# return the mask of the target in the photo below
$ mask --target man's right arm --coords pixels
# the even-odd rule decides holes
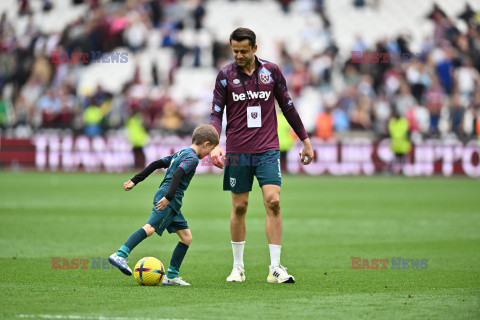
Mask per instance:
[[[227,80],[222,71],[219,71],[216,79],[215,88],[213,94],[212,111],[211,113],[210,124],[214,126],[218,133],[220,137],[222,128],[223,115],[228,93],[227,86]],[[211,153],[211,158],[214,165],[222,169],[223,169],[224,165],[222,161],[222,157],[224,156],[224,153],[220,146],[217,146]]]
[[[227,80],[222,71],[220,70],[217,76],[215,86],[213,93],[212,111],[211,113],[210,124],[214,126],[218,133],[220,137],[222,128],[223,115],[226,102],[227,98]]]

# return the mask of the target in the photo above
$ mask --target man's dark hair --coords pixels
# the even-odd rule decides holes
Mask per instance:
[[[231,33],[229,41],[231,45],[232,40],[234,40],[238,42],[240,42],[244,40],[248,40],[250,45],[253,49],[256,43],[256,37],[255,33],[251,30],[247,28],[237,28]]]
[[[192,139],[192,143],[198,145],[202,145],[204,142],[209,141],[212,145],[217,146],[219,143],[219,136],[216,129],[211,125],[207,124],[209,125],[202,125],[196,128],[193,133]]]

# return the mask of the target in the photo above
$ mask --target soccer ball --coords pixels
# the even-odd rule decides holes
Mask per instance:
[[[153,286],[157,285],[162,282],[165,275],[165,269],[162,263],[157,259],[153,257],[144,257],[136,263],[134,270],[134,276],[136,280],[140,285],[147,286]]]

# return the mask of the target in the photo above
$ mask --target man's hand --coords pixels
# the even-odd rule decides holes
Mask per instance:
[[[212,150],[210,154],[212,161],[213,164],[217,167],[221,169],[225,168],[224,167],[224,163],[223,160],[225,156],[225,154],[223,150],[219,145]]]
[[[304,146],[301,153],[300,154],[300,158],[301,162],[303,165],[307,165],[313,160],[314,154],[309,138],[305,138],[307,139],[303,140]]]
[[[162,210],[166,208],[170,202],[171,201],[167,200],[164,196],[160,201],[157,202],[155,207],[157,211],[158,210]]]
[[[129,181],[125,182],[123,186],[124,186],[124,190],[127,191],[131,190],[135,185],[130,179]]]

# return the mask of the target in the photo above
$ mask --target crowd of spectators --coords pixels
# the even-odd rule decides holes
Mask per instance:
[[[139,1],[114,1],[103,3],[93,0],[88,2],[88,11],[78,19],[68,24],[61,32],[45,33],[35,22],[35,13],[28,0],[19,1],[18,16],[28,18],[28,25],[20,31],[13,16],[9,18],[6,12],[2,13],[0,20],[0,128],[22,127],[27,128],[32,132],[46,128],[70,129],[75,133],[94,135],[103,134],[106,130],[124,128],[129,118],[140,113],[145,129],[158,129],[181,134],[189,133],[197,120],[193,114],[190,119],[189,106],[192,100],[182,103],[173,100],[168,93],[168,87],[173,83],[175,72],[181,65],[186,52],[197,56],[193,66],[199,66],[199,48],[187,47],[178,37],[187,22],[195,29],[201,29],[204,9],[202,0],[191,2],[186,5],[177,1]],[[98,52],[105,53],[125,46],[133,56],[144,49],[149,32],[154,29],[161,30],[162,36],[159,47],[171,49],[174,54],[168,63],[170,68],[167,76],[160,75],[157,64],[153,62],[151,66],[151,84],[143,83],[138,65],[133,76],[123,87],[119,93],[108,92],[101,84],[85,92],[79,85],[80,76],[86,66],[103,57],[91,54],[85,57],[82,53]],[[212,53],[215,63],[226,53],[226,43],[215,45]],[[44,1],[42,7],[45,12],[52,10],[54,4],[50,1]],[[66,61],[76,55],[81,58],[73,63]],[[71,5],[85,5],[82,0],[74,0]],[[54,53],[66,53],[69,57],[59,57]]]
[[[32,132],[46,128],[63,128],[90,135],[103,134],[106,130],[124,128],[131,117],[141,115],[143,126],[148,130],[161,130],[181,135],[190,133],[195,124],[208,121],[208,112],[198,114],[196,106],[200,101],[192,96],[180,103],[171,97],[168,88],[176,81],[175,72],[185,64],[185,56],[190,55],[191,67],[203,66],[201,46],[188,44],[182,37],[182,29],[203,30],[206,8],[203,0],[189,1],[161,0],[142,1],[138,0],[102,2],[94,0],[88,1],[88,10],[81,18],[68,24],[60,33],[44,33],[36,24],[29,0],[20,0],[17,15],[26,16],[29,22],[23,30],[19,30],[13,18],[4,13],[0,17],[0,128],[28,128]],[[480,17],[469,4],[458,17],[449,16],[436,4],[425,17],[434,27],[434,33],[425,37],[420,52],[429,58],[425,61],[395,61],[391,59],[386,63],[356,63],[350,58],[341,57],[331,32],[332,24],[326,12],[324,0],[312,0],[311,8],[322,22],[319,32],[331,40],[323,49],[306,58],[300,53],[290,52],[284,43],[278,45],[279,64],[287,80],[292,97],[298,106],[309,90],[318,91],[320,99],[312,104],[316,118],[315,125],[306,129],[312,134],[324,140],[335,139],[338,134],[355,131],[365,131],[379,137],[388,135],[388,122],[395,110],[408,120],[411,132],[424,137],[454,135],[459,138],[468,138],[475,135],[475,121],[480,115]],[[79,79],[82,70],[96,58],[91,56],[81,63],[52,63],[52,52],[65,52],[69,54],[94,51],[109,52],[119,47],[128,47],[133,54],[144,50],[151,30],[159,30],[162,36],[158,46],[172,51],[168,74],[160,74],[157,64],[151,63],[151,84],[142,82],[138,67],[131,80],[125,84],[119,93],[109,92],[99,85],[88,92],[80,92]],[[398,37],[378,40],[375,44],[369,44],[359,35],[351,51],[387,53],[392,57],[404,53],[412,53],[408,36],[398,34]],[[212,37],[210,67],[218,69],[231,59],[228,43]],[[286,15],[290,14],[291,1],[279,0],[279,4]],[[43,0],[41,11],[51,11],[54,5],[51,1]],[[464,20],[468,30],[462,32],[456,27],[459,20]],[[353,1],[352,10],[361,10],[363,1]],[[82,0],[73,0],[71,5],[85,5]],[[383,4],[379,1],[374,1],[375,8]]]
[[[410,48],[408,37],[401,35],[395,38],[380,40],[370,47],[359,35],[352,50],[366,54],[371,58],[375,52],[381,55],[388,54],[390,58],[388,63],[372,63],[367,60],[362,63],[349,58],[346,62],[341,61],[343,82],[336,99],[331,104],[325,104],[317,119],[317,135],[324,137],[334,137],[335,133],[351,129],[374,132],[378,136],[388,135],[388,122],[395,110],[409,121],[410,132],[418,137],[432,136],[436,137],[455,136],[461,139],[468,138],[479,133],[475,133],[475,123],[480,114],[480,16],[467,4],[464,11],[457,17],[450,17],[435,3],[431,11],[425,16],[434,26],[434,34],[426,36],[421,45],[421,52],[414,53]],[[336,64],[332,63],[320,73],[314,71],[311,64],[305,63],[293,70],[293,76],[302,74],[306,68],[310,70],[309,76],[301,77],[308,83],[299,85],[300,90],[310,83],[318,84],[327,91],[330,85],[329,76],[334,70]],[[428,57],[424,60],[420,59],[401,60],[402,54]],[[457,20],[464,20],[467,27],[466,32],[461,32],[456,26]],[[325,128],[321,127],[326,118],[330,118]],[[333,54],[329,54],[332,60],[336,58]],[[327,126],[331,122],[333,126]]]

